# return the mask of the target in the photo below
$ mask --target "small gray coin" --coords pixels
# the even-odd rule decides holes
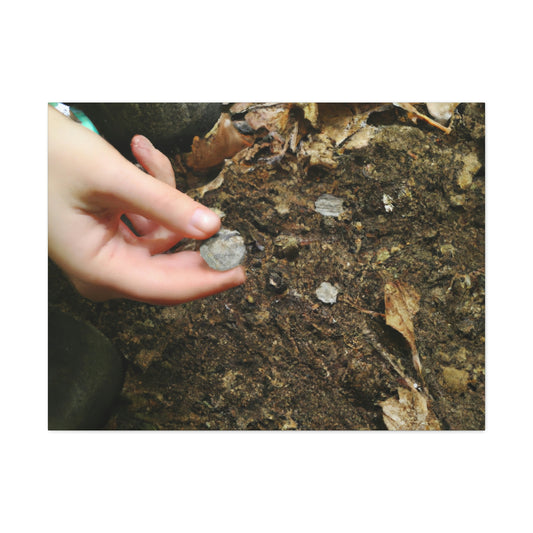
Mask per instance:
[[[246,254],[246,250],[242,236],[236,230],[221,229],[218,233],[203,243],[200,247],[200,254],[209,266],[215,270],[224,271],[234,268],[242,263]]]

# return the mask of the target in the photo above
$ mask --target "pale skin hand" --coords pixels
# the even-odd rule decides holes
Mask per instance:
[[[242,266],[223,273],[210,269],[197,251],[185,251],[174,254],[162,254],[183,238],[206,239],[220,229],[220,218],[209,209],[175,189],[173,171],[168,159],[140,135],[133,137],[131,145],[133,154],[149,175],[139,169],[99,136],[64,116],[49,106],[49,170],[48,207],[49,256],[67,275],[81,294],[96,301],[118,298],[126,298],[155,304],[174,305],[220,292],[242,284],[246,277]],[[133,234],[119,217],[126,213],[140,237]]]

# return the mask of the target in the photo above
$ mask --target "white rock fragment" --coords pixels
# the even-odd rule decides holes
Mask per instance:
[[[463,162],[463,166],[462,170],[458,173],[457,182],[460,188],[464,190],[470,188],[473,182],[473,178],[482,166],[481,162],[479,161],[477,157],[474,153],[470,153],[459,157]]]
[[[315,202],[315,211],[325,216],[337,217],[344,212],[343,205],[343,199],[334,196],[329,194],[322,194]]]
[[[237,231],[225,229],[221,229],[218,233],[203,243],[200,247],[200,253],[202,257],[210,267],[216,270],[223,271],[231,269],[241,264],[244,259],[246,254],[246,250],[242,236]]]
[[[332,304],[336,303],[338,291],[339,290],[328,282],[322,282],[320,286],[316,290],[316,295],[318,299],[324,303]]]
[[[382,199],[384,206],[386,212],[392,212],[394,207],[392,199],[389,195],[385,194],[383,194],[383,198]]]
[[[456,107],[458,106],[458,103],[440,103],[434,102],[432,103],[426,103],[427,108],[432,117],[440,123],[446,125],[452,116]]]

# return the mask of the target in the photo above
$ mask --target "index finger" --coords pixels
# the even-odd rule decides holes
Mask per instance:
[[[112,192],[126,205],[127,210],[155,221],[167,228],[188,238],[204,239],[217,232],[220,228],[221,222],[219,216],[209,209],[180,191],[146,174],[131,163],[127,162],[131,166],[128,170],[129,178],[125,180],[114,180]]]

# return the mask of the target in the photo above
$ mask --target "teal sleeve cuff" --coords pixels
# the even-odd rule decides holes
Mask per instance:
[[[56,109],[66,116],[77,122],[81,123],[85,127],[99,135],[98,130],[84,112],[78,109],[71,106],[66,105],[62,103],[54,103],[48,103]]]

